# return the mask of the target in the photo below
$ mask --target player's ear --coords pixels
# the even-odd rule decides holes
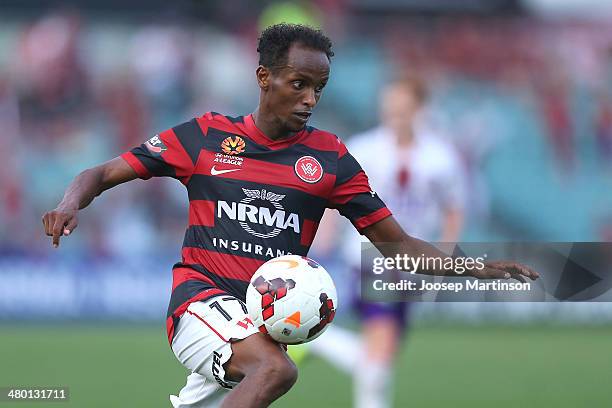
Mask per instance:
[[[261,65],[259,65],[256,70],[256,75],[257,81],[259,86],[261,90],[267,91],[269,86],[270,76],[271,73],[269,69]]]

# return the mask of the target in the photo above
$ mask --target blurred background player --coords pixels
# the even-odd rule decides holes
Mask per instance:
[[[384,87],[380,95],[380,125],[351,139],[349,145],[354,155],[368,173],[371,184],[378,194],[386,200],[390,209],[403,227],[421,239],[444,242],[459,241],[464,216],[465,184],[462,165],[453,147],[428,126],[426,104],[428,93],[425,83],[417,77],[394,80]],[[405,303],[366,303],[357,298],[355,304],[357,313],[362,322],[361,338],[351,331],[333,326],[325,336],[312,343],[312,351],[326,358],[342,370],[354,375],[354,405],[359,408],[383,408],[392,406],[392,377],[393,363],[408,322],[410,305]],[[350,281],[359,282],[361,236],[350,231],[350,226],[345,225],[341,248],[344,264],[352,269],[355,277]],[[336,226],[343,220],[328,214],[326,222],[322,222],[320,233],[336,234]]]

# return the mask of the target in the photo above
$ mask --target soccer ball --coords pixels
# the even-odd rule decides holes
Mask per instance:
[[[337,295],[335,286],[330,276],[324,268],[313,260],[306,257],[295,255],[287,255],[272,259],[260,266],[253,276],[247,289],[246,298],[247,309],[256,326],[262,332],[268,334],[279,343],[295,345],[311,341],[321,335],[329,323],[333,320],[337,306]]]

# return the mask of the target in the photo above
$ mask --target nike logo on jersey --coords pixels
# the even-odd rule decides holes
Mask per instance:
[[[213,166],[210,171],[211,175],[216,176],[214,175],[219,175],[227,173],[242,170],[240,169],[232,169],[218,170]]]

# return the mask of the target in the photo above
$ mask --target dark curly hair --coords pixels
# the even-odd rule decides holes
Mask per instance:
[[[297,24],[280,23],[271,26],[265,29],[259,37],[257,51],[259,54],[259,64],[268,68],[273,68],[281,66],[285,64],[290,46],[296,42],[308,48],[320,51],[325,53],[330,61],[333,54],[331,40],[319,30],[305,25]]]

